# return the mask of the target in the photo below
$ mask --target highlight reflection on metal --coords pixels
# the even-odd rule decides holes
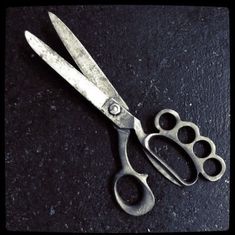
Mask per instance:
[[[53,25],[61,40],[81,71],[80,72],[34,35],[25,30],[25,36],[29,44],[36,53],[89,101],[102,112],[114,123],[119,135],[119,152],[122,164],[122,168],[115,177],[114,184],[114,191],[115,197],[118,203],[123,210],[130,215],[139,216],[149,212],[153,207],[155,203],[155,198],[147,182],[148,174],[141,174],[135,171],[130,164],[127,154],[127,146],[130,130],[134,130],[141,144],[146,155],[152,164],[162,175],[175,184],[179,186],[190,186],[196,182],[199,174],[210,181],[215,181],[221,178],[225,171],[226,167],[224,160],[217,155],[214,143],[208,138],[200,135],[198,127],[194,124],[190,122],[181,121],[178,113],[170,109],[165,109],[159,112],[155,118],[155,125],[158,130],[157,133],[146,134],[143,129],[140,120],[133,116],[129,111],[128,107],[96,63],[81,43],[62,21],[52,13],[49,12],[49,16]],[[172,141],[185,151],[192,160],[195,166],[196,172],[196,177],[189,182],[181,177],[167,164],[152,151],[149,144],[151,139],[155,137],[163,137]],[[141,200],[133,205],[127,204],[121,197],[117,189],[117,183],[121,177],[129,175],[137,179],[143,190],[143,195]],[[221,165],[218,173],[212,176],[206,173],[204,169],[205,162],[212,159]],[[179,138],[179,131],[185,127],[189,128],[193,131],[195,138],[189,142],[186,143]],[[197,155],[194,150],[195,145],[202,142],[206,143],[210,147],[210,151],[207,155],[202,157]],[[160,119],[165,113],[172,116],[176,124],[170,129],[165,129],[161,124]]]

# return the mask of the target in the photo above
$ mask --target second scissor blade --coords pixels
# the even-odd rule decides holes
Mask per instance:
[[[129,109],[126,104],[112,85],[106,76],[82,44],[78,39],[66,25],[53,13],[49,12],[49,16],[52,23],[56,31],[64,45],[74,60],[77,65],[84,75],[109,97],[113,97],[118,103],[127,109]]]

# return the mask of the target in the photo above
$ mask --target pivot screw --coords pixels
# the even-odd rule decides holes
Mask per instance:
[[[110,105],[108,110],[110,114],[115,115],[116,115],[120,114],[121,110],[121,108],[118,104],[114,103]]]

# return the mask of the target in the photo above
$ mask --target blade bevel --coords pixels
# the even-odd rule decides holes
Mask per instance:
[[[34,35],[27,31],[25,31],[25,36],[27,41],[33,50],[51,67],[59,74],[69,83],[80,93],[95,106],[100,110],[105,103],[110,97],[105,94],[69,63],[43,42]]]
[[[127,105],[121,97],[97,64],[94,60],[89,53],[78,39],[72,32],[54,13],[48,12],[51,21],[58,35],[66,48],[77,65],[82,72],[85,76],[87,78],[93,83],[108,96],[113,98],[122,106],[128,110],[129,109]]]

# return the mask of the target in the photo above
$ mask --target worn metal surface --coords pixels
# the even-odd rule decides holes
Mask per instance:
[[[133,232],[156,231],[190,231],[223,230],[228,227],[229,179],[229,108],[228,17],[226,9],[220,8],[176,7],[138,7],[130,6],[126,8],[121,6],[97,7],[57,7],[8,9],[7,28],[6,84],[6,133],[7,225],[9,229],[17,230],[66,231],[129,231]],[[28,49],[21,34],[30,24],[34,32],[42,31],[44,41],[50,40],[54,48],[66,56],[52,32],[41,24],[48,25],[48,18],[41,16],[49,10],[63,16],[63,19],[84,42],[98,62],[102,53],[102,69],[106,67],[112,82],[132,108],[133,112],[143,121],[144,129],[152,130],[151,121],[144,122],[155,112],[167,107],[177,110],[185,120],[193,120],[200,128],[202,134],[210,136],[216,143],[218,153],[225,158],[228,168],[222,180],[211,184],[204,181],[182,190],[170,184],[157,174],[141,156],[141,152],[133,149],[133,142],[130,138],[129,154],[131,163],[138,172],[149,172],[149,183],[156,197],[157,203],[151,212],[137,221],[115,208],[112,195],[100,183],[106,178],[112,178],[118,167],[111,156],[116,153],[115,134],[109,124],[105,122],[103,116],[94,113],[94,109],[89,107],[74,91],[67,87],[67,93],[63,92],[66,85],[53,75],[32,53],[31,58],[22,52]],[[176,156],[174,163],[181,172],[185,171]],[[119,48],[127,47],[125,59],[120,55]],[[98,146],[83,150],[83,146],[92,146],[95,140]],[[119,75],[114,73],[115,68],[122,68]],[[123,189],[133,195],[129,185]],[[114,58],[115,47],[120,57]],[[161,145],[164,150],[171,155],[170,150]],[[95,158],[95,152],[99,153],[99,162]],[[138,93],[141,101],[136,103]],[[125,61],[133,61],[126,66]],[[109,152],[109,145],[113,143],[112,148]],[[72,102],[66,102],[72,96]],[[18,67],[8,66],[13,63]],[[69,158],[64,161],[63,155]],[[126,86],[122,86],[124,78]],[[78,21],[82,28],[77,27]],[[80,124],[73,128],[74,123]],[[32,79],[27,79],[30,73]],[[110,135],[103,130],[109,130]],[[113,202],[114,208],[110,207]],[[161,157],[165,156],[160,152]]]

